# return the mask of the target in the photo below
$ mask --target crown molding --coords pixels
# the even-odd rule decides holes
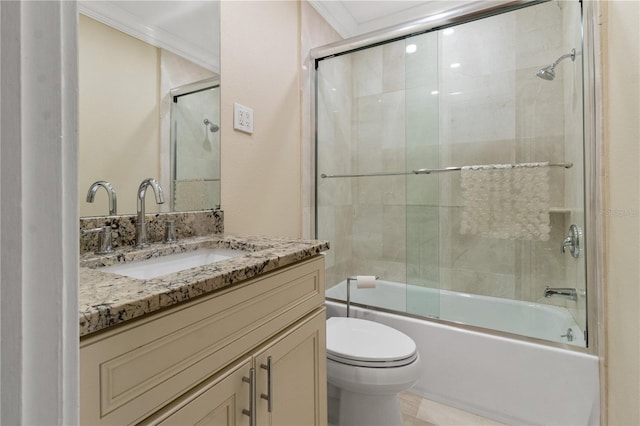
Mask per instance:
[[[474,0],[440,0],[424,1],[420,4],[409,7],[397,7],[395,12],[386,14],[363,22],[358,22],[352,15],[344,4],[346,2],[355,0],[308,0],[310,5],[345,39],[391,27],[404,23],[414,21],[419,18],[433,15],[447,11],[467,4],[474,3]],[[372,1],[367,7],[375,7],[376,1]],[[395,4],[399,6],[404,2],[399,0]],[[388,0],[389,3],[393,3],[393,0]]]
[[[115,2],[101,1],[78,1],[78,11],[82,14],[156,47],[167,50],[188,60],[202,67],[219,74],[220,70],[219,54],[201,47],[196,43],[182,38],[176,34],[177,31],[172,31],[150,22],[143,22],[142,18],[118,6]]]
[[[349,38],[359,34],[359,23],[353,18],[349,12],[340,1],[308,0],[308,2],[336,31],[342,38]]]

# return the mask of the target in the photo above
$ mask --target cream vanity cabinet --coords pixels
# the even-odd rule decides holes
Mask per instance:
[[[326,372],[324,290],[324,256],[318,256],[309,260],[265,274],[209,295],[81,339],[80,350],[81,382],[81,423],[88,425],[160,424],[173,425],[207,424],[216,425],[326,425]]]

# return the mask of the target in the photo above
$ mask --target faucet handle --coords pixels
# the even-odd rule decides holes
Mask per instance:
[[[87,229],[82,231],[83,234],[89,234],[98,233],[98,249],[93,253],[98,254],[107,254],[115,252],[112,246],[112,240],[111,227],[109,226],[97,227],[99,228]]]
[[[164,243],[167,244],[173,243],[177,241],[176,234],[176,225],[174,220],[167,220],[165,223],[165,234]]]

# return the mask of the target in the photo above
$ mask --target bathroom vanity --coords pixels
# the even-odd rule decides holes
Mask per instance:
[[[324,289],[324,257],[320,253],[329,248],[326,242],[216,235],[181,240],[176,244],[157,244],[145,249],[121,249],[115,254],[104,256],[85,254],[81,256],[80,329],[81,424],[194,424],[198,423],[234,425],[279,424],[326,425],[326,375]],[[103,271],[101,267],[212,247],[242,250],[243,255],[149,279],[140,279]]]

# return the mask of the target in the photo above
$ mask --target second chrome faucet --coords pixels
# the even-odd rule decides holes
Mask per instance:
[[[163,191],[159,183],[154,178],[150,178],[143,180],[138,189],[137,196],[137,211],[136,234],[136,247],[145,247],[149,245],[148,241],[145,217],[145,197],[147,188],[151,187],[155,195],[156,203],[159,204],[164,204],[164,196]]]
[[[98,189],[102,187],[106,190],[108,198],[109,206],[109,215],[117,215],[117,201],[116,192],[112,184],[106,181],[97,181],[92,184],[87,192],[86,201],[91,203],[94,201],[95,195]]]

